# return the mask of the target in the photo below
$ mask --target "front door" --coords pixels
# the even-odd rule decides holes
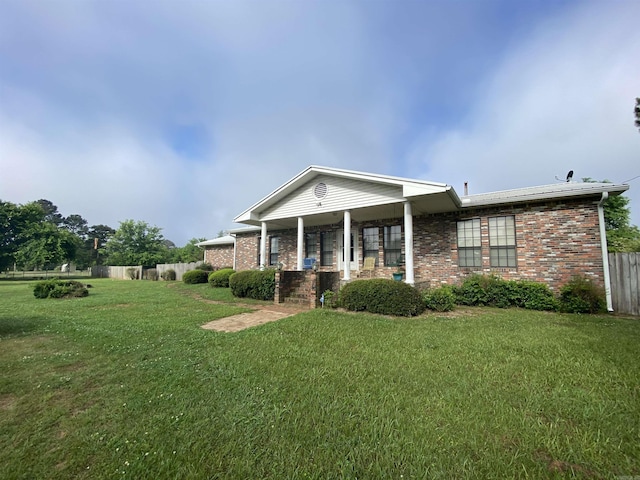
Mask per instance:
[[[357,229],[351,229],[351,235],[350,266],[350,270],[358,270],[358,242]],[[344,230],[338,230],[336,242],[337,247],[337,264],[339,272],[344,270]]]

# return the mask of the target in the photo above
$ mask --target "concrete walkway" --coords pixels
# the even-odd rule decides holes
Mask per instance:
[[[241,305],[246,307],[256,309],[255,311],[240,314],[215,320],[202,325],[203,329],[225,332],[235,332],[291,316],[309,310],[298,306],[282,304],[274,305],[261,306],[251,305]]]

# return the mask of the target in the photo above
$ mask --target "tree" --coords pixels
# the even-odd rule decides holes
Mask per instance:
[[[635,125],[639,130],[640,128],[640,98],[636,98],[636,103],[634,111],[635,113]]]
[[[133,265],[154,266],[158,263],[162,263],[167,259],[168,253],[168,249],[163,243],[164,238],[161,233],[161,229],[154,226],[150,226],[144,221],[124,220],[116,231],[108,240],[105,247],[105,252],[108,258],[107,261],[109,265]]]
[[[44,215],[42,208],[34,202],[23,206],[7,202],[0,201],[0,269],[5,270],[15,263],[15,254],[26,239],[25,235],[28,226],[34,223],[42,222]]]
[[[87,236],[89,230],[87,221],[81,216],[77,214],[74,214],[62,219],[62,227],[81,238],[82,240],[86,240]]]
[[[192,238],[184,247],[180,247],[170,250],[171,255],[169,261],[171,263],[179,263],[183,262],[186,263],[203,261],[204,257],[204,251],[195,244],[205,240],[205,238]]]
[[[629,198],[619,195],[611,195],[606,200],[603,207],[608,248],[608,252],[633,252],[640,251],[640,231],[637,226],[630,225]],[[588,183],[595,183],[593,179],[587,177],[582,180]],[[604,180],[600,183],[610,183],[610,180]]]
[[[35,202],[37,204],[41,207],[44,213],[44,220],[52,223],[56,226],[60,226],[63,221],[63,217],[58,211],[58,207],[48,200],[44,199],[40,199]]]
[[[15,259],[16,263],[26,269],[50,269],[55,266],[75,259],[76,251],[80,244],[80,238],[68,231],[59,228],[50,221],[32,223],[23,231],[24,241],[20,246],[15,253]]]

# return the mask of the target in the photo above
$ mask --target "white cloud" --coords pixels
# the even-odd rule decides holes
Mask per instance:
[[[584,177],[622,182],[640,174],[640,137],[633,125],[632,111],[635,97],[640,95],[640,63],[636,61],[640,46],[640,32],[637,28],[640,6],[637,2],[598,2],[589,4],[576,4],[576,8],[539,26],[527,41],[517,45],[510,51],[477,102],[470,109],[471,113],[464,126],[443,132],[425,132],[410,154],[410,162],[425,177],[450,183],[460,190],[463,182],[468,179],[473,193],[555,182],[554,175],[564,176],[568,170],[573,169],[577,179]],[[634,223],[640,223],[640,195],[634,191],[640,186],[636,180],[629,192]]]

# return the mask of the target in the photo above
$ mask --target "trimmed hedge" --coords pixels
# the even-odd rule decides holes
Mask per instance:
[[[242,298],[251,298],[259,300],[273,300],[275,295],[275,275],[276,271],[272,269],[267,269],[262,271],[258,270],[250,270],[242,271],[232,274],[229,278],[229,286],[234,296]]]
[[[593,281],[585,277],[579,276],[575,276],[560,289],[560,310],[569,313],[600,313],[606,311],[606,303],[604,290],[592,283]]]
[[[34,296],[39,299],[50,298],[76,298],[85,297],[89,295],[88,289],[82,283],[71,280],[62,280],[55,278],[53,279],[39,282],[34,285]]]
[[[417,316],[425,310],[425,305],[419,290],[408,284],[388,279],[373,279],[369,280],[356,280],[345,285],[340,291],[340,305],[348,310],[357,311],[365,311],[379,314],[401,316]]]
[[[228,288],[229,286],[229,278],[232,274],[237,273],[232,269],[220,269],[222,270],[215,271],[209,274],[208,278],[208,282],[211,287]]]
[[[424,302],[427,309],[442,312],[450,311],[454,309],[456,305],[456,296],[452,286],[445,285],[435,289],[431,289],[424,292],[423,295]]]
[[[184,273],[182,279],[185,284],[194,284],[207,283],[209,272],[197,269],[195,270],[191,270]]]
[[[456,297],[456,302],[461,305],[478,306],[489,306],[501,308],[514,307],[536,310],[547,310],[554,311],[558,309],[559,303],[553,293],[546,284],[529,281],[507,281],[495,275],[487,275],[473,274],[465,279],[460,286],[454,287],[453,291]]]

